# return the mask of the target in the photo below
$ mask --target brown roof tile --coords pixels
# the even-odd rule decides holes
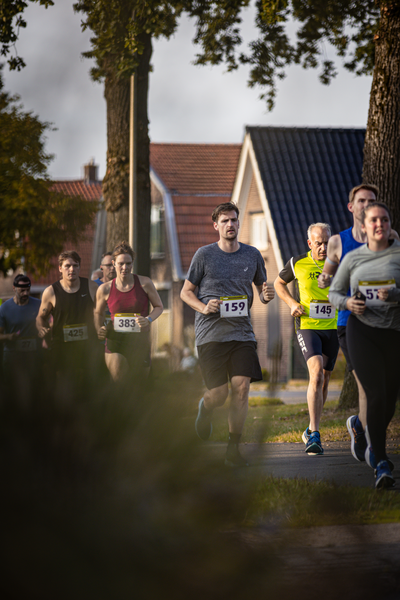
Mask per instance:
[[[212,225],[211,214],[214,208],[219,204],[230,200],[236,175],[241,148],[241,144],[151,144],[150,155],[151,166],[162,181],[171,194],[175,215],[175,219],[183,271],[188,269],[193,255],[198,248],[217,241],[218,237]]]

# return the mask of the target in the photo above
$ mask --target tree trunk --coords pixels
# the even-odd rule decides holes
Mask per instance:
[[[353,373],[346,368],[345,375],[341,392],[339,399],[338,410],[345,409],[358,408],[358,389],[356,381],[354,377]]]
[[[375,64],[371,90],[369,111],[364,150],[363,181],[375,184],[379,187],[381,200],[387,203],[393,214],[393,228],[398,230],[400,226],[400,79],[400,8],[398,0],[380,0],[381,17],[379,28],[375,38]]]
[[[107,213],[107,250],[111,250],[120,241],[129,239],[129,129],[130,107],[130,78],[118,77],[110,70],[105,80],[105,96],[107,108],[107,169],[103,184],[103,192]],[[138,254],[136,262],[136,271],[143,275],[150,275],[150,215],[151,205],[149,164],[148,105],[148,85],[150,62],[152,51],[151,36],[146,34],[141,37],[144,48],[136,74],[135,83],[137,87],[136,127],[137,143],[136,170],[137,184],[137,229],[138,235],[137,244]]]

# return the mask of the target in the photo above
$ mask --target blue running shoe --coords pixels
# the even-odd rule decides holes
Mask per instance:
[[[351,453],[355,459],[361,462],[365,461],[365,455],[367,447],[367,442],[364,430],[360,421],[357,415],[355,415],[348,418],[346,425],[351,438]]]
[[[365,460],[370,467],[376,470],[377,466],[375,455],[372,446],[368,446],[365,452]],[[386,458],[386,462],[388,463],[390,471],[394,471],[394,465],[392,461],[390,459]]]
[[[395,481],[392,476],[388,461],[382,459],[378,464],[375,470],[375,489],[384,489],[393,488],[395,485]]]
[[[310,455],[322,455],[324,451],[321,444],[320,435],[318,431],[313,431],[310,435],[306,445],[305,452]]]
[[[303,431],[302,437],[302,441],[305,443],[303,444],[307,444],[308,441],[310,436],[309,428],[308,426],[304,432]]]
[[[204,403],[204,398],[202,398],[199,403],[198,414],[195,423],[195,429],[198,437],[204,441],[208,440],[211,436],[212,430],[211,416],[212,412],[205,410]]]
[[[372,447],[370,437],[368,431],[366,427],[365,433],[366,437],[367,447],[365,451],[365,460],[368,465],[372,468],[375,469],[377,468],[377,464],[373,448]],[[388,463],[390,471],[394,471],[394,466],[393,462],[386,457],[386,462]]]

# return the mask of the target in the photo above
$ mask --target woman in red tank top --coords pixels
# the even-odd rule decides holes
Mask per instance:
[[[123,242],[116,246],[113,252],[113,262],[116,272],[116,279],[102,285],[97,289],[95,316],[95,324],[99,339],[106,339],[105,354],[106,364],[114,381],[120,380],[127,376],[130,369],[139,374],[148,373],[150,362],[150,324],[162,314],[163,310],[162,302],[150,278],[133,274],[132,270],[134,255],[132,248],[127,243]],[[108,328],[104,326],[105,313],[107,305],[111,314],[111,322]],[[149,314],[150,303],[153,308]]]

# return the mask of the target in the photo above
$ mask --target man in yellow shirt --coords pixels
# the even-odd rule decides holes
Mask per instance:
[[[307,233],[310,251],[297,257],[292,257],[279,274],[274,284],[278,296],[288,305],[295,320],[296,333],[299,345],[306,361],[310,379],[307,394],[307,399],[310,418],[310,423],[301,436],[306,445],[305,452],[310,455],[322,455],[323,451],[319,432],[319,428],[323,407],[327,397],[329,380],[336,361],[339,348],[337,333],[337,322],[336,309],[329,303],[328,296],[329,288],[322,289],[318,287],[318,277],[322,271],[327,254],[327,246],[331,233],[330,226],[325,223],[316,223],[309,226]],[[298,288],[298,299],[292,296],[287,286],[292,280],[297,280]]]

